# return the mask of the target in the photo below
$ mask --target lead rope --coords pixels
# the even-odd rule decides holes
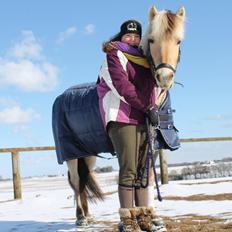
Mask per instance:
[[[162,201],[162,198],[160,193],[158,181],[158,177],[156,172],[155,163],[155,154],[156,150],[154,148],[153,143],[154,145],[153,139],[155,138],[152,138],[150,128],[149,120],[146,116],[146,131],[147,137],[148,149],[146,161],[146,165],[144,171],[142,172],[141,179],[141,187],[145,188],[148,187],[149,183],[149,177],[150,161],[151,159],[154,175],[156,188],[157,190],[157,197],[159,201]],[[144,186],[143,181],[143,180],[145,172],[146,172],[146,183]]]

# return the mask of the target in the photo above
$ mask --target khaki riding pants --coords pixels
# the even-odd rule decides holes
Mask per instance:
[[[139,172],[141,172],[143,167],[145,166],[145,162],[147,154],[146,130],[145,125],[134,125],[117,122],[110,122],[108,126],[108,133],[110,137],[118,157],[119,169],[120,167],[119,174],[119,185],[129,187],[133,187],[138,178]]]

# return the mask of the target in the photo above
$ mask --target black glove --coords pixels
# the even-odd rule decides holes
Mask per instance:
[[[152,125],[153,126],[157,127],[159,124],[159,115],[158,110],[154,107],[150,109],[146,112],[146,113],[148,117],[150,122]]]

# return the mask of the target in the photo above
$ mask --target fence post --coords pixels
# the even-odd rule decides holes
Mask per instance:
[[[17,151],[13,151],[15,152],[11,152],[12,160],[12,167],[13,181],[14,195],[14,199],[20,199],[22,198],[21,189],[21,182],[20,171],[19,156],[19,152]]]
[[[168,168],[166,156],[162,148],[161,150],[159,150],[160,167],[161,180],[161,184],[168,184]]]

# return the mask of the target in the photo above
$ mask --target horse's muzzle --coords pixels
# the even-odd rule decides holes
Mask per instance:
[[[169,89],[173,86],[174,80],[174,74],[175,74],[172,70],[168,70],[164,68],[157,70],[157,72],[155,74],[155,78],[158,86],[165,89]]]

